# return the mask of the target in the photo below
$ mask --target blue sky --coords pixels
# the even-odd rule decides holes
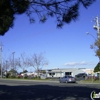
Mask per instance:
[[[98,15],[100,19],[100,0],[98,0],[93,4],[87,9],[86,9],[81,6],[80,9],[80,15],[77,21],[75,22],[72,21],[70,24],[65,24],[63,28],[61,29],[57,29],[56,24],[56,22],[54,18],[49,18],[46,23],[42,24],[43,23],[39,23],[38,18],[34,24],[30,24],[30,23],[27,16],[25,14],[18,16],[16,16],[16,18],[14,22],[14,26],[12,30],[11,28],[5,35],[0,37],[0,42],[2,42],[4,46],[3,47],[3,58],[7,58],[12,52],[15,52],[15,57],[21,56],[19,55],[23,52],[24,52],[28,55],[35,53],[40,54],[38,53],[45,52],[44,54],[45,58],[49,61],[48,69],[53,68],[67,68],[71,67],[71,68],[75,67],[80,68],[78,67],[85,68],[94,68],[94,67],[98,62],[99,61],[97,57],[95,55],[94,51],[90,49],[90,44],[93,44],[94,40],[90,35],[86,35],[86,32],[88,32],[92,34],[96,37],[96,32],[93,28],[94,22],[90,22]],[[33,70],[31,67],[29,70]],[[47,67],[43,67],[44,69]]]

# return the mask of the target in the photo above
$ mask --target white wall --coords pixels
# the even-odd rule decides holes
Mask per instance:
[[[58,72],[60,73],[56,72],[58,73],[54,72],[56,74],[54,75],[53,76],[54,77],[63,77],[63,73]],[[47,77],[52,77],[52,75],[51,76],[48,72],[47,74]]]
[[[74,78],[75,76],[76,75],[80,73],[82,73],[86,72],[81,69],[69,69],[71,70],[64,69],[66,70],[55,70],[51,71],[52,74],[52,72],[56,74],[52,76],[55,77],[63,77],[65,74],[65,72],[72,72],[71,76],[72,75]],[[47,77],[52,77],[51,74],[50,76],[48,72],[47,74]],[[55,71],[59,71],[58,73]],[[60,71],[63,71],[61,72],[63,73],[60,72]]]

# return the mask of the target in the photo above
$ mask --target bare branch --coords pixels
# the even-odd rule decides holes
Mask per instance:
[[[43,53],[38,54],[34,53],[31,57],[32,57],[31,62],[31,67],[32,65],[35,69],[35,70],[38,74],[39,77],[40,70],[44,67],[42,66],[46,65],[48,63],[46,59],[44,58]]]

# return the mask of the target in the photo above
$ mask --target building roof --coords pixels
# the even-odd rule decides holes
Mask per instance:
[[[72,71],[82,70],[82,68],[65,68],[61,69],[54,69],[46,70],[49,72],[74,72]]]

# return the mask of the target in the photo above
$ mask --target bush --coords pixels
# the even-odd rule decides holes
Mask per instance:
[[[10,73],[7,73],[6,78],[9,78],[10,77]]]
[[[16,77],[19,79],[22,77],[18,76]]]
[[[100,80],[99,79],[99,77],[95,77],[94,81]]]
[[[34,76],[31,75],[27,77],[30,79],[34,79]]]
[[[34,79],[40,79],[40,75],[39,77],[37,76],[35,76]]]
[[[23,77],[26,79],[29,77],[27,76]]]
[[[93,76],[89,77],[86,79],[84,80],[87,81],[95,81],[93,82],[98,81],[99,81],[99,77],[91,77]]]
[[[11,78],[16,78],[16,76],[11,76]]]

